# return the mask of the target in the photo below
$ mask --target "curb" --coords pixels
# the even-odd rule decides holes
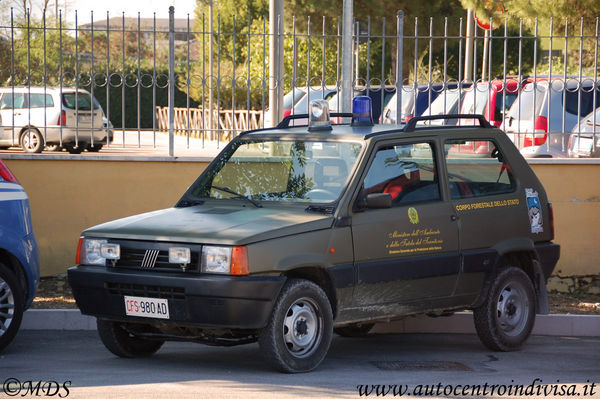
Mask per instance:
[[[437,317],[417,316],[387,323],[379,323],[373,328],[373,333],[442,333],[475,334],[472,312],[458,312],[451,316],[445,317]],[[596,337],[600,336],[600,315],[549,314],[551,315],[537,315],[532,335],[560,336]],[[21,329],[32,330],[96,330],[96,325],[95,317],[83,315],[76,309],[30,309],[24,313]]]

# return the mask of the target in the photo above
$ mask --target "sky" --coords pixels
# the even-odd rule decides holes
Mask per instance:
[[[58,1],[58,8],[63,10],[63,16],[66,8],[66,17],[69,22],[74,23],[74,11],[77,10],[78,20],[78,24],[82,24],[89,23],[91,19],[91,11],[93,11],[95,21],[106,19],[106,12],[110,11],[110,17],[120,17],[124,11],[126,17],[137,17],[139,11],[142,18],[146,17],[151,18],[155,11],[157,18],[168,18],[169,6],[173,5],[175,8],[175,18],[187,18],[188,13],[192,19],[197,0],[65,0],[50,0],[49,6],[54,9],[55,5],[55,1]],[[40,0],[31,0],[35,12],[41,2]]]

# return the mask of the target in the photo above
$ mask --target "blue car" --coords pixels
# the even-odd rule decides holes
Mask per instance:
[[[35,295],[40,274],[38,249],[33,231],[28,198],[23,188],[4,163],[0,159],[0,351],[4,349],[12,340],[18,331],[24,311],[29,308]]]

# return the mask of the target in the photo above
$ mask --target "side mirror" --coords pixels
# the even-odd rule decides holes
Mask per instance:
[[[366,208],[371,209],[375,209],[392,208],[392,196],[387,193],[371,193],[366,196],[365,200]]]

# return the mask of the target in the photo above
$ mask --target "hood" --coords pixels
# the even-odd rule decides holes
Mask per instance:
[[[124,239],[234,245],[242,245],[288,235],[329,228],[333,222],[333,216],[305,211],[305,206],[278,206],[255,208],[241,206],[215,205],[203,205],[180,208],[170,208],[133,216],[98,225],[84,231],[83,235],[87,236]]]

